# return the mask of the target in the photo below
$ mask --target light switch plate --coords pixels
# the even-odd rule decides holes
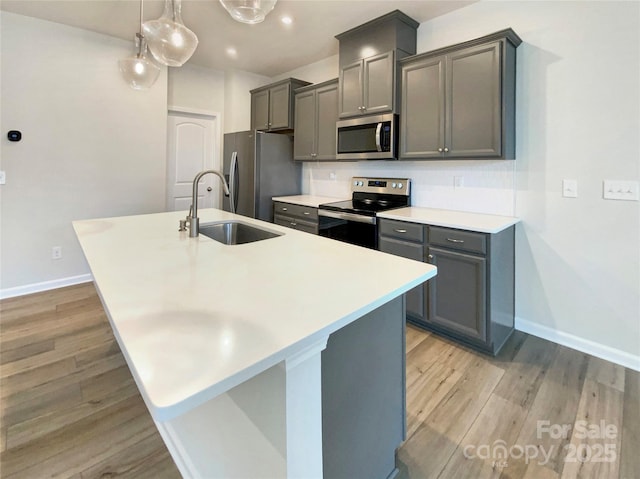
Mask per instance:
[[[2,185],[6,184],[6,175],[5,171],[0,171],[0,185]]]
[[[636,181],[610,180],[604,180],[603,185],[603,198],[608,199],[634,201],[638,201],[640,193],[640,182]]]
[[[562,186],[562,193],[563,197],[576,198],[578,195],[578,189],[577,180],[573,179],[564,179]]]

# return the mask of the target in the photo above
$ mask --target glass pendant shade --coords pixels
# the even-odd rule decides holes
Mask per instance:
[[[197,36],[189,29],[184,25],[181,16],[181,0],[165,0],[165,6],[163,15],[158,19],[144,22],[143,26],[143,30],[149,49],[157,61],[168,66],[175,67],[182,66],[193,54],[198,44]]]
[[[160,68],[146,57],[146,45],[142,36],[138,32],[136,40],[138,44],[138,53],[118,61],[120,71],[123,77],[132,88],[137,90],[148,89],[155,83],[158,78],[160,72]]]
[[[273,10],[277,0],[220,0],[220,2],[223,6],[236,21],[249,24],[254,24],[262,22],[270,11]]]

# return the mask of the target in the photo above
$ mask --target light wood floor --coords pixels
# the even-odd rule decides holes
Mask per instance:
[[[397,453],[402,479],[459,478],[640,478],[640,374],[517,331],[498,358],[491,358],[415,328],[407,328],[407,383],[408,439]],[[96,478],[180,478],[154,426],[116,344],[92,283],[0,301],[0,476],[4,479],[54,477],[79,479]],[[573,425],[582,420],[588,425],[604,423],[617,429],[612,439],[581,439],[570,433],[555,440],[548,434],[537,434],[537,421],[548,421],[548,425]],[[505,463],[483,458],[498,450],[501,443],[510,451]],[[608,458],[615,452],[614,462],[597,462],[585,456]],[[576,462],[565,462],[566,452],[577,451]],[[537,458],[514,457],[524,450]],[[543,460],[542,451],[552,453]]]

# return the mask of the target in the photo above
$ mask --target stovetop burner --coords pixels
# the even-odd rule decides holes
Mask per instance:
[[[376,216],[377,212],[408,206],[410,205],[410,180],[405,178],[401,179],[395,178],[368,178],[354,177],[352,181],[352,199],[350,200],[329,203],[320,205],[319,208],[325,210],[346,212],[368,216]]]

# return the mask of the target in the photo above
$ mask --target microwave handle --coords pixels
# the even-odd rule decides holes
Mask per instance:
[[[378,152],[382,152],[381,140],[381,136],[382,122],[380,122],[377,124],[375,136],[376,146]]]

